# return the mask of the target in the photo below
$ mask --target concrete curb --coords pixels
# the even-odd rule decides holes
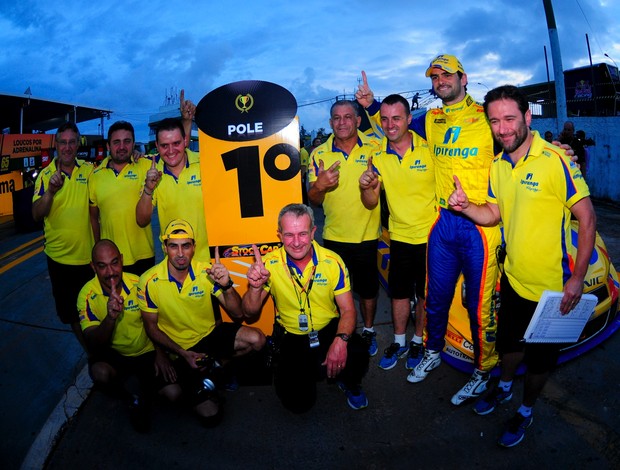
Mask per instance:
[[[21,470],[37,470],[43,468],[46,460],[55,443],[59,433],[62,428],[77,412],[90,392],[93,384],[88,372],[88,365],[85,365],[76,378],[75,382],[69,386],[64,395],[52,412],[43,426],[30,448],[21,466]]]

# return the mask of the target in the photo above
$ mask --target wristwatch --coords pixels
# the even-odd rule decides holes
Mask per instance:
[[[226,291],[232,287],[233,287],[234,283],[231,278],[229,278],[229,282],[225,285],[220,285],[220,287],[222,291]]]
[[[334,336],[340,337],[344,342],[348,342],[350,338],[350,335],[345,333],[339,333]]]

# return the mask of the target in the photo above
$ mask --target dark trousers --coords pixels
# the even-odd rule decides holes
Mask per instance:
[[[312,408],[316,401],[316,382],[325,379],[327,374],[326,366],[321,365],[324,361],[337,332],[339,318],[336,318],[319,332],[319,347],[310,348],[308,336],[304,335],[297,335],[284,332],[278,336],[279,352],[274,379],[276,392],[284,407],[296,413],[303,413]],[[368,368],[369,358],[367,345],[358,334],[353,334],[347,345],[347,359],[346,366],[336,379],[343,382],[349,388],[360,387],[362,379]]]

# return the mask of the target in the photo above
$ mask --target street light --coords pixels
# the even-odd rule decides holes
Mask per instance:
[[[613,62],[617,69],[618,69],[618,66],[616,62],[606,53],[604,53],[604,56],[611,60]]]
[[[481,82],[477,82],[477,84],[483,86],[488,90],[490,90],[488,86],[485,84]]]

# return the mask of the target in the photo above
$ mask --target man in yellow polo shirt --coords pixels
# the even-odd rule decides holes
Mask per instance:
[[[247,317],[251,318],[260,316],[263,304],[271,294],[276,306],[276,314],[273,337],[277,353],[275,376],[275,389],[283,405],[295,413],[307,412],[316,402],[316,381],[324,378],[335,379],[346,395],[348,405],[356,410],[367,407],[368,401],[360,386],[367,369],[369,357],[366,344],[359,335],[355,334],[356,312],[350,287],[347,269],[337,254],[318,245],[314,240],[315,227],[312,209],[304,204],[290,204],[281,209],[278,220],[278,236],[283,246],[262,258],[256,246],[253,246],[256,261],[249,269],[247,275],[249,287],[243,299],[243,309]]]
[[[375,157],[361,177],[362,201],[368,209],[375,209],[379,203],[381,186],[385,190],[389,211],[390,259],[388,282],[391,298],[394,333],[394,343],[386,349],[378,367],[388,370],[394,367],[398,359],[409,349],[405,368],[412,370],[421,360],[424,354],[423,337],[425,322],[426,250],[429,231],[436,218],[434,163],[425,140],[407,128],[412,118],[408,101],[399,95],[390,95],[383,100],[380,110],[381,125],[384,135],[381,154]],[[406,344],[406,330],[410,312],[410,299],[417,299],[415,310],[415,332],[411,341]]]
[[[470,218],[481,226],[493,226],[503,221],[506,255],[501,283],[501,305],[498,315],[497,348],[501,355],[501,372],[499,384],[475,403],[474,410],[479,415],[490,414],[499,404],[508,402],[512,397],[512,382],[520,362],[527,364],[522,403],[517,412],[508,422],[498,441],[499,446],[511,447],[520,443],[533,420],[532,409],[558,359],[560,345],[556,343],[530,343],[523,341],[525,332],[544,290],[564,292],[559,308],[561,316],[568,314],[580,300],[595,240],[596,217],[589,195],[589,190],[579,169],[560,149],[542,139],[538,133],[530,131],[531,115],[527,98],[514,86],[506,85],[489,91],[485,98],[484,107],[495,141],[502,146],[503,152],[496,157],[491,166],[486,204],[471,203],[458,177],[454,176],[456,188],[448,200],[451,209]],[[579,221],[577,251],[571,250],[571,214]]]
[[[174,372],[170,362],[159,350],[156,357],[155,349],[144,328],[137,297],[137,288],[139,276],[123,271],[123,258],[117,246],[110,240],[104,239],[97,242],[93,248],[91,266],[96,276],[86,283],[79,293],[77,307],[86,344],[91,352],[89,360],[89,373],[94,382],[103,386],[116,394],[125,395],[130,399],[130,420],[135,429],[140,432],[146,432],[150,425],[149,407],[150,393],[155,385],[155,373],[159,376],[158,387],[163,395],[174,396],[178,394],[171,390],[165,390],[176,386],[165,381],[173,382]],[[132,393],[125,389],[125,380],[131,376],[135,376],[139,379],[140,389]]]
[[[109,127],[107,147],[110,154],[91,175],[89,182],[90,214],[95,240],[104,239],[113,240],[123,254],[124,270],[139,276],[155,264],[155,257],[151,224],[142,227],[137,224],[135,207],[140,197],[146,175],[151,166],[151,160],[144,158],[132,161],[135,143],[135,133],[132,125],[125,121],[117,121]]]
[[[379,153],[379,140],[365,135],[358,130],[361,120],[356,103],[343,99],[333,104],[330,111],[330,123],[333,133],[326,142],[316,148],[310,156],[309,179],[311,185],[308,194],[309,201],[316,206],[322,206],[325,214],[325,221],[323,233],[323,245],[341,256],[350,272],[353,291],[360,296],[360,309],[364,324],[362,335],[369,345],[369,353],[374,356],[377,352],[376,334],[374,330],[374,322],[379,284],[377,262],[378,239],[380,231],[380,208],[368,209],[362,204],[359,185],[359,178],[366,169],[369,157]]]
[[[194,254],[196,247],[194,230],[186,220],[175,219],[165,227],[162,238],[166,258],[141,276],[138,288],[138,300],[147,333],[151,340],[172,355],[179,384],[194,405],[194,409],[205,426],[216,426],[221,418],[221,406],[212,382],[207,382],[205,375],[214,371],[203,366],[203,361],[210,359],[221,363],[234,357],[262,349],[265,343],[265,335],[258,329],[241,325],[244,316],[241,310],[241,299],[225,266],[219,262],[219,255],[216,249],[215,264],[194,260]],[[223,322],[216,319],[211,296],[215,296],[235,323]]]
[[[478,227],[470,220],[447,209],[447,199],[453,189],[453,175],[458,175],[472,199],[479,203],[484,203],[489,166],[495,155],[493,138],[482,108],[467,92],[468,78],[461,63],[454,55],[441,54],[433,59],[425,73],[430,79],[435,93],[442,101],[442,107],[430,110],[412,119],[409,128],[427,141],[434,160],[438,214],[429,234],[427,249],[427,295],[426,299],[427,337],[425,352],[421,362],[408,375],[407,380],[412,383],[422,382],[441,362],[440,354],[444,347],[450,309],[457,280],[462,272],[467,288],[467,308],[473,344],[474,370],[467,383],[452,396],[451,403],[457,406],[480,395],[485,389],[490,376],[489,371],[498,363],[495,349],[496,323],[492,300],[496,290],[498,271],[495,252],[501,241],[500,227]],[[374,100],[364,72],[363,82],[355,96],[372,116],[378,111],[379,103]]]
[[[78,294],[83,285],[92,277],[92,271],[89,264],[94,240],[89,218],[88,191],[88,179],[93,169],[90,163],[77,159],[80,137],[79,130],[74,122],[66,122],[58,128],[55,141],[57,155],[47,167],[41,171],[35,182],[32,210],[34,221],[44,220],[45,248],[48,268],[57,314],[62,322],[70,325],[80,344],[84,345],[83,335],[80,326],[76,304]]]
[[[180,119],[168,118],[161,121],[156,132],[156,143],[159,154],[153,157],[152,165],[147,174],[142,192],[136,207],[136,218],[138,225],[145,227],[150,223],[154,207],[157,206],[161,232],[174,219],[181,218],[187,221],[195,230],[196,241],[195,254],[196,260],[204,262],[211,262],[204,211],[199,154],[186,148],[186,132]]]

